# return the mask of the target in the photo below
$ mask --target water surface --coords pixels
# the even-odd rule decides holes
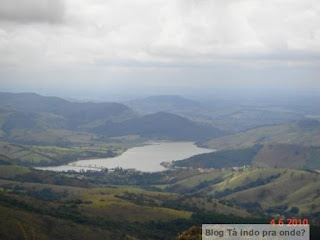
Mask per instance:
[[[81,160],[65,165],[58,166],[52,167],[47,167],[37,168],[42,170],[65,171],[71,170],[80,171],[81,169],[86,170],[92,170],[97,169],[101,167],[110,169],[118,167],[121,167],[125,169],[135,169],[141,171],[150,172],[162,171],[166,169],[159,163],[168,162],[174,160],[181,160],[198,154],[207,153],[215,150],[204,148],[200,148],[196,146],[193,142],[160,142],[158,143],[151,143],[147,145],[139,147],[135,147],[128,150],[116,157],[111,158],[107,158],[86,160]]]

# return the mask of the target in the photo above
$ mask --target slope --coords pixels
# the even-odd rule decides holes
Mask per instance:
[[[213,137],[221,136],[223,132],[213,127],[207,125],[203,125],[197,124],[183,117],[173,114],[162,112],[158,112],[160,113],[151,114],[136,118],[135,118],[120,122],[109,122],[102,126],[98,127],[93,130],[94,133],[99,133],[109,137],[117,136],[130,135],[139,135],[144,137],[153,138],[163,139],[180,140],[194,140],[207,139]]]
[[[280,143],[293,144],[307,146],[320,146],[320,122],[316,120],[307,119],[293,123],[270,126],[261,127],[239,133],[226,136],[208,141],[201,144],[202,146],[220,150],[225,149],[234,149],[251,146],[255,144],[272,143]]]
[[[184,160],[176,161],[173,164],[174,167],[209,168],[227,168],[249,166],[260,168],[284,168],[307,169],[315,169],[320,168],[320,147],[314,147],[298,145],[278,143],[269,143],[265,144],[257,144],[253,146],[237,149],[226,150],[196,155]]]

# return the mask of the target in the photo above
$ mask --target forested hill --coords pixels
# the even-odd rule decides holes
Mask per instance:
[[[94,132],[104,134],[108,136],[134,135],[138,135],[146,137],[168,138],[174,140],[197,140],[206,139],[211,137],[215,137],[223,135],[223,132],[220,130],[211,126],[205,125],[201,125],[194,122],[183,117],[173,114],[162,112],[147,115],[136,118],[131,119],[121,122],[109,122],[104,125],[98,127],[94,129]]]
[[[35,113],[49,113],[63,117],[68,127],[73,128],[83,124],[101,119],[112,118],[125,116],[134,116],[133,111],[128,107],[119,103],[96,103],[86,102],[82,103],[78,102],[71,102],[55,97],[47,97],[32,93],[20,93],[16,94],[12,93],[0,93],[0,108],[2,111],[17,112],[33,113],[34,115],[29,115],[30,118],[36,118]],[[21,115],[25,120],[29,117],[25,115]],[[19,115],[14,117],[17,122],[19,118]]]
[[[0,93],[0,139],[11,142],[35,144],[51,144],[55,145],[70,141],[65,136],[75,134],[71,132],[86,133],[86,138],[94,139],[101,135],[104,138],[131,135],[137,135],[145,138],[179,140],[191,140],[195,141],[200,140],[211,139],[223,135],[222,131],[212,126],[197,123],[181,116],[170,113],[162,112],[146,115],[140,115],[124,104],[116,103],[72,102],[55,97],[47,97],[32,93]],[[56,138],[49,141],[48,138]]]

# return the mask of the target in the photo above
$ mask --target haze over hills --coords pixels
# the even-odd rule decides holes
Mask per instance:
[[[45,150],[37,148],[32,149],[24,145],[41,145],[65,147],[78,147],[94,145],[104,146],[104,141],[112,142],[114,138],[130,139],[133,135],[136,142],[149,139],[166,140],[198,141],[202,146],[220,150],[236,149],[229,155],[233,157],[238,155],[238,149],[249,148],[258,144],[262,149],[250,157],[244,155],[244,165],[241,159],[237,159],[238,163],[232,162],[224,166],[241,166],[245,165],[275,167],[284,166],[299,168],[318,168],[318,151],[314,147],[320,146],[320,124],[317,120],[307,119],[292,123],[286,123],[278,125],[258,127],[251,130],[233,134],[215,127],[221,123],[227,126],[233,118],[237,119],[237,127],[246,128],[241,119],[253,127],[261,116],[265,121],[259,124],[271,124],[277,118],[268,110],[257,108],[253,113],[244,107],[240,111],[228,110],[221,110],[218,117],[212,116],[213,121],[208,121],[194,110],[203,111],[202,103],[177,96],[157,96],[135,101],[138,106],[147,107],[144,109],[166,110],[174,112],[178,109],[192,112],[197,115],[197,122],[173,113],[163,112],[150,113],[144,115],[138,114],[125,105],[117,103],[76,103],[53,97],[46,97],[30,93],[15,94],[9,93],[0,93],[1,135],[1,140],[23,145],[18,147],[5,144],[1,145],[6,157],[15,159],[27,165],[54,164],[78,157],[112,156],[111,150],[108,154],[102,152],[100,147],[88,147],[86,153],[79,154],[79,149],[69,150],[62,154],[52,148],[50,154]],[[221,159],[214,161],[216,154],[223,158],[225,154],[214,153],[206,155],[203,162],[194,157],[195,165],[187,163],[192,160],[182,161],[181,166],[215,167]],[[288,122],[295,120],[294,114],[278,111],[283,121]],[[18,153],[23,148],[28,157],[20,158]],[[276,156],[282,156],[282,163],[276,165]],[[40,160],[31,163],[32,156]],[[270,121],[262,116],[269,116]],[[231,132],[232,128],[226,127]],[[121,148],[118,153],[126,148]],[[296,163],[299,159],[300,163]]]
[[[76,128],[83,124],[94,121],[103,119],[103,120],[111,118],[119,118],[127,116],[130,117],[134,116],[133,111],[125,105],[117,103],[85,103],[71,102],[55,97],[46,97],[31,93],[20,93],[16,94],[10,93],[0,93],[0,109],[3,111],[13,111],[29,113],[50,113],[64,118],[66,126],[69,128]]]
[[[7,131],[14,127],[15,123],[19,129],[19,119],[24,119],[25,123],[40,129],[45,128],[60,128],[88,130],[103,125],[106,121],[115,122],[131,119],[139,115],[123,104],[115,103],[70,102],[56,97],[44,97],[36,94],[28,93],[15,94],[9,93],[1,93],[0,96],[1,101],[0,106],[1,113],[4,118],[9,116],[9,113],[18,112],[14,122],[6,126]],[[202,124],[210,125],[225,132],[238,132],[266,125],[272,125],[297,121],[305,117],[300,111],[291,111],[287,109],[276,109],[272,106],[263,105],[259,106],[237,105],[231,106],[222,102],[203,101],[199,102],[175,95],[162,95],[160,96],[154,96],[143,99],[133,100],[127,103],[135,110],[145,114],[151,113],[164,112],[180,115]],[[47,126],[41,126],[41,122]]]
[[[125,105],[117,103],[76,103],[53,97],[46,97],[30,93],[15,94],[9,93],[0,93],[1,102],[0,107],[1,120],[0,125],[1,129],[0,136],[3,141],[8,141],[12,143],[57,146],[63,147],[89,145],[93,142],[98,143],[116,137],[137,136],[144,139],[183,140],[200,141],[202,146],[219,150],[224,149],[236,149],[250,147],[256,144],[282,144],[272,149],[278,149],[273,155],[270,149],[263,155],[267,163],[281,148],[289,161],[296,146],[302,145],[306,146],[302,152],[306,152],[308,157],[303,157],[303,164],[307,164],[309,158],[317,152],[308,147],[320,145],[319,122],[311,119],[302,120],[298,122],[257,128],[243,132],[225,136],[228,132],[218,129],[215,125],[223,124],[227,126],[235,116],[238,127],[245,128],[247,122],[251,127],[260,122],[260,124],[271,124],[276,118],[269,110],[257,109],[254,114],[244,108],[239,112],[227,109],[219,112],[218,117],[212,116],[213,121],[207,121],[203,115],[197,115],[196,109],[201,112],[205,108],[198,102],[177,96],[157,96],[135,101],[139,105],[150,107],[149,111],[154,107],[155,111],[165,109],[172,112],[182,109],[189,110],[199,119],[195,122],[187,118],[169,112],[159,112],[143,115],[138,114]],[[42,149],[31,150],[23,146],[31,155],[43,160],[42,163],[48,164],[57,161],[61,154],[57,152],[48,156]],[[103,156],[100,150],[93,148],[82,156]],[[77,149],[61,159],[73,159],[77,155]],[[284,113],[282,121],[293,121],[295,117],[291,119],[290,114]],[[263,118],[266,122],[257,120],[264,115],[269,116],[270,122],[267,118]],[[19,156],[9,151],[8,154],[15,158]],[[313,160],[308,166],[318,166]],[[18,150],[20,147],[7,147]],[[241,117],[246,123],[242,124]],[[233,128],[226,127],[229,131]],[[42,158],[40,154],[45,154]],[[249,157],[246,161],[251,161]]]
[[[133,109],[140,112],[151,113],[161,112],[165,112],[190,115],[195,111],[198,113],[206,110],[205,105],[200,102],[193,100],[177,95],[159,95],[155,96],[151,96],[145,98],[135,99],[124,103]]]
[[[241,132],[263,126],[283,124],[284,123],[291,123],[300,120],[304,119],[305,115],[301,113],[284,109],[274,109],[274,107],[269,107],[261,106],[263,107],[251,106],[244,106],[240,107],[230,107],[218,112],[212,121],[214,125],[222,129],[228,130],[234,133]]]
[[[293,225],[287,232],[285,227],[278,235],[302,235],[302,227],[307,231],[306,221],[310,226],[310,240],[320,240],[320,50],[320,0],[234,1],[210,0],[123,0],[119,1],[85,0],[1,0],[0,11],[0,240],[201,240],[201,224],[272,224],[273,220],[280,225]],[[230,231],[225,231],[224,237],[212,236],[221,239],[230,235]],[[256,235],[253,225],[248,235]]]
[[[119,239],[131,238],[174,239],[179,232],[208,221],[214,223],[230,223],[267,222],[280,215],[291,217],[308,217],[314,228],[320,219],[319,174],[315,171],[320,168],[320,122],[301,113],[264,106],[238,106],[227,109],[225,104],[217,108],[179,97],[165,96],[148,98],[152,104],[145,107],[156,112],[139,113],[124,104],[114,103],[102,103],[72,102],[53,97],[45,97],[35,94],[18,94],[0,93],[0,128],[0,211],[7,221],[0,221],[0,237],[18,238],[21,234],[15,226],[18,215],[22,227],[27,229],[25,236],[31,236],[32,231],[45,239],[69,239],[61,231],[66,231],[79,239],[88,236],[99,239],[102,235]],[[56,173],[36,170],[31,167],[63,165],[81,159],[108,158],[118,156],[129,148],[145,144],[147,140],[196,141],[198,145],[208,147],[218,151],[197,155],[169,164],[170,171],[147,173],[119,168],[97,171]],[[48,222],[57,225],[63,224],[64,228],[54,228],[48,232]],[[248,128],[252,130],[239,131]]]
[[[257,102],[247,101],[243,100],[244,95],[239,95],[239,99],[236,97],[231,95],[228,101],[222,96],[212,97],[212,99],[202,99],[197,101],[176,95],[161,95],[157,96],[151,96],[146,98],[136,99],[124,103],[126,104],[135,110],[146,113],[154,113],[161,111],[177,114],[199,122],[205,122],[228,132],[237,132],[255,128],[261,126],[278,124],[292,122],[300,120],[304,118],[304,114],[300,111],[295,111],[288,106],[277,107],[269,102],[273,99],[264,99]]]
[[[159,113],[143,116],[139,116],[127,106],[117,103],[74,103],[59,98],[51,97],[45,97],[35,94],[20,94],[0,93],[1,102],[0,109],[3,115],[1,128],[6,137],[10,139],[14,132],[23,129],[30,131],[44,131],[52,129],[63,129],[99,133],[106,136],[140,135],[146,137],[178,139],[182,140],[191,139],[196,140],[221,135],[223,132],[210,126],[202,126],[182,117],[168,113]]]

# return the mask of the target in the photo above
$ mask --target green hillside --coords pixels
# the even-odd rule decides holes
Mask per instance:
[[[122,153],[130,147],[138,145],[140,143],[137,141],[130,143],[131,142],[121,143],[107,143],[99,142],[92,145],[86,145],[86,144],[78,146],[63,147],[51,146],[46,146],[14,144],[6,142],[0,142],[1,160],[5,164],[20,164],[26,166],[48,166],[65,164],[74,161],[83,159],[102,158],[113,157],[118,155]]]
[[[222,170],[216,170],[210,173],[198,175],[178,181],[172,185],[168,186],[168,190],[181,193],[191,192],[206,196],[211,196],[216,199],[224,200],[230,206],[235,206],[243,208],[250,212],[258,212],[266,214],[284,214],[288,216],[312,216],[316,218],[320,218],[320,177],[318,174],[299,170],[275,169],[249,169],[240,171]],[[294,213],[291,211],[294,206],[300,210]]]
[[[176,95],[161,95],[157,96],[153,96],[132,100],[124,103],[136,111],[147,113],[167,112],[181,115],[200,122],[205,122],[221,129],[227,132],[237,132],[246,130],[266,125],[271,125],[294,122],[304,118],[304,114],[300,111],[293,110],[286,106],[280,107],[271,106],[264,104],[247,105],[239,104],[236,99],[231,100],[226,97],[210,100],[196,101]]]
[[[73,129],[82,124],[101,119],[108,119],[121,118],[125,116],[134,116],[133,111],[125,105],[117,103],[93,103],[87,102],[81,103],[75,102],[71,102],[55,97],[47,97],[32,93],[0,93],[0,109],[14,112],[23,113],[20,120],[22,121],[28,119],[28,124],[25,125],[27,129],[32,123],[32,113],[49,113],[63,117],[68,127]],[[15,121],[19,121],[19,118],[15,117]]]
[[[261,144],[257,144],[253,146],[238,149],[226,150],[196,155],[184,160],[176,161],[173,164],[174,167],[209,168],[227,168],[249,166],[261,168],[284,168],[307,169],[315,169],[320,168],[320,147],[310,147],[299,145],[277,143]]]
[[[187,119],[177,115],[163,112],[152,114],[147,115],[137,118],[130,119],[122,122],[109,122],[102,126],[95,128],[94,131],[96,133],[100,133],[110,137],[116,136],[129,135],[139,135],[143,137],[151,138],[155,138],[177,140],[194,140],[207,139],[207,138],[220,136],[224,133],[220,130],[210,126],[197,124]]]
[[[202,154],[196,155],[184,160],[176,161],[174,162],[174,166],[179,167],[206,168],[223,168],[238,167],[242,167],[246,165],[251,165],[254,157],[256,156],[259,151],[261,147],[260,145],[254,145],[256,146],[234,150],[227,150],[221,151]]]
[[[318,174],[314,174],[295,170],[283,170],[278,178],[266,184],[254,188],[232,193],[227,196],[226,199],[231,201],[240,206],[244,206],[247,204],[252,204],[259,203],[259,204],[263,210],[273,214],[279,214],[284,213],[288,216],[295,214],[302,216],[306,214],[314,215],[315,217],[319,217],[320,207],[320,189],[319,182],[320,178]],[[293,208],[297,208],[294,213]]]
[[[109,141],[109,137],[115,137],[133,135],[138,135],[142,138],[180,140],[207,140],[224,134],[224,132],[210,125],[202,123],[197,123],[181,116],[170,113],[162,112],[155,113],[142,116],[137,114],[127,106],[117,103],[107,103],[71,102],[55,97],[46,97],[30,93],[22,93],[18,94],[8,93],[0,93],[0,140],[22,144],[35,145],[46,145],[65,146],[77,144],[88,143],[97,140]]]
[[[260,150],[254,157],[252,161],[252,166],[257,167],[285,168],[291,168],[314,169],[320,167],[320,147],[309,147],[300,145],[284,144],[264,144]]]
[[[320,221],[320,176],[315,170],[320,168],[320,125],[318,121],[308,119],[294,123],[262,127],[224,137],[225,132],[213,127],[212,120],[199,118],[197,122],[171,113],[161,112],[141,116],[136,114],[129,108],[121,104],[76,103],[52,97],[44,97],[34,94],[12,94],[0,93],[0,213],[2,217],[0,221],[0,239],[7,239],[146,239],[175,239],[180,233],[206,222],[213,223],[268,223],[272,218],[287,217],[308,218],[314,228]],[[113,171],[85,172],[70,172],[60,173],[36,170],[29,167],[63,164],[80,159],[99,158],[116,156],[131,147],[140,145],[150,139],[192,140],[201,145],[208,146],[218,151],[191,157],[189,159],[173,162],[177,168],[162,172],[146,173],[118,168]],[[183,99],[169,98],[168,104],[175,101],[182,106],[197,105]],[[257,117],[261,113],[254,113],[250,125],[254,125]],[[251,112],[239,113],[240,120]],[[281,121],[289,120],[286,115]]]
[[[6,216],[6,221],[1,222],[1,236],[14,236],[10,239],[22,237],[30,238],[34,235],[40,239],[54,239],[68,231],[68,239],[84,239],[88,236],[93,237],[97,234],[101,238],[112,235],[114,239],[124,239],[131,236],[140,239],[174,239],[178,234],[194,225],[199,226],[204,222],[217,223],[266,223],[272,218],[281,215],[288,217],[307,217],[312,224],[318,223],[320,219],[320,181],[318,174],[302,170],[270,169],[216,170],[204,173],[198,170],[186,169],[154,173],[142,173],[119,170],[109,173],[104,172],[72,173],[52,173],[44,171],[38,171],[15,165],[7,166],[2,165],[0,173],[0,206],[1,216]],[[48,222],[55,227],[48,230]],[[62,223],[65,227],[59,228]]]
[[[10,206],[0,206],[1,217],[0,222],[0,238],[8,240],[25,239],[37,239],[41,240],[58,239],[64,240],[75,239],[124,239],[126,236],[116,229],[111,229],[107,230],[92,226],[88,226],[70,221],[57,218],[46,215],[38,214]]]
[[[219,150],[226,149],[235,149],[239,148],[248,147],[256,144],[271,143],[280,143],[301,145],[308,146],[320,146],[320,125],[319,121],[315,120],[305,120],[295,123],[261,127],[235,134],[225,136],[205,142],[200,145],[211,148]]]
[[[64,174],[43,172],[10,166],[11,167],[2,167],[3,171],[12,173],[5,176],[0,176],[0,208],[2,219],[0,226],[0,237],[7,239],[28,239],[34,237],[38,239],[55,239],[68,231],[68,233],[60,239],[86,239],[90,237],[101,239],[110,239],[110,235],[115,239],[125,239],[130,236],[139,239],[174,239],[178,233],[188,228],[193,224],[198,224],[204,221],[204,217],[226,222],[238,220],[245,221],[245,218],[252,218],[251,214],[240,208],[230,206],[218,201],[199,196],[184,196],[176,193],[144,189],[136,186],[117,186],[96,183],[110,174],[104,173],[72,173]],[[141,174],[128,175],[122,171],[113,173],[113,179],[118,175],[125,174],[128,179],[141,176]],[[208,215],[200,215],[204,211],[208,211]],[[127,178],[126,183],[130,182]]]

